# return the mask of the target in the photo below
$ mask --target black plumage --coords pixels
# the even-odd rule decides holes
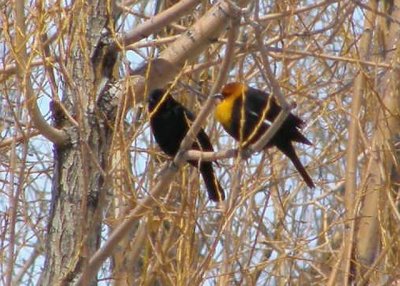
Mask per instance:
[[[237,140],[242,143],[243,148],[257,141],[268,129],[281,111],[281,107],[276,103],[275,99],[267,93],[257,89],[249,87],[241,83],[233,82],[224,86],[222,90],[222,100],[217,106],[215,113],[217,119],[228,133]],[[305,123],[294,114],[290,113],[281,126],[264,148],[265,149],[275,146],[289,158],[301,175],[308,186],[312,188],[315,187],[313,181],[300,161],[292,144],[293,141],[309,145],[313,145],[305,136],[301,134],[300,129]]]
[[[151,92],[148,98],[148,109],[150,113],[150,125],[156,141],[163,152],[172,157],[178,152],[181,142],[189,130],[191,122],[195,120],[195,116],[181,104],[174,99],[169,93],[162,89],[156,89]],[[200,162],[196,161],[187,161],[193,166],[199,169],[205,183],[208,193],[210,199],[214,201],[220,201],[225,199],[224,191],[214,173],[212,162]],[[213,151],[213,147],[207,134],[201,129],[191,147],[193,150],[209,151]]]

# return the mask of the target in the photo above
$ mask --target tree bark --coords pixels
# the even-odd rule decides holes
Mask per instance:
[[[104,66],[92,61],[103,61],[104,58],[97,56],[108,54],[99,51],[100,35],[110,19],[107,12],[107,1],[92,1],[88,3],[75,2],[70,16],[72,20],[70,31],[70,45],[71,52],[66,60],[67,71],[72,81],[65,79],[62,103],[66,110],[77,122],[79,126],[73,126],[60,111],[54,114],[56,124],[66,130],[70,136],[70,144],[54,147],[54,159],[55,163],[52,192],[52,204],[48,230],[45,270],[40,281],[41,285],[67,285],[72,282],[94,252],[98,249],[100,242],[102,215],[104,204],[105,180],[104,176],[111,143],[111,131],[100,116],[95,116],[95,110],[97,89],[100,82],[99,77]],[[92,277],[88,285],[97,285],[96,277]]]
[[[364,183],[362,207],[360,211],[360,217],[358,234],[357,239],[357,249],[358,271],[359,281],[368,282],[369,277],[364,277],[377,260],[380,251],[381,241],[380,235],[384,235],[380,231],[380,213],[386,203],[386,193],[390,191],[390,175],[396,162],[394,143],[396,138],[399,134],[400,122],[398,115],[400,110],[400,87],[399,83],[400,71],[399,67],[400,61],[400,46],[398,41],[400,34],[397,24],[392,23],[387,36],[388,43],[387,47],[394,50],[386,60],[391,62],[393,69],[386,72],[381,82],[380,89],[382,93],[381,105],[377,112],[377,116],[368,165],[363,178],[365,178]],[[398,20],[400,16],[400,1],[394,1],[391,17]],[[379,283],[379,281],[369,281],[373,284]]]

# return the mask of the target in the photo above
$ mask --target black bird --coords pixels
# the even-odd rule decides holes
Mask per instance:
[[[162,89],[155,89],[150,94],[148,98],[148,108],[150,115],[150,125],[156,141],[164,153],[172,157],[175,156],[179,149],[181,142],[187,133],[191,124],[195,118],[193,114],[178,102],[168,93]],[[193,161],[187,161],[194,167],[198,167],[205,183],[208,193],[210,199],[214,201],[220,201],[225,199],[224,191],[216,177],[212,166],[212,162],[199,162],[195,160]],[[213,147],[207,134],[201,129],[191,147],[193,150],[209,151],[213,151]]]
[[[244,148],[250,144],[255,143],[269,128],[280,112],[281,108],[276,102],[274,98],[267,93],[238,82],[227,83],[223,88],[222,93],[216,97],[220,96],[222,100],[217,106],[215,112],[215,117],[229,134],[242,144]],[[275,146],[290,159],[303,178],[307,185],[311,188],[315,187],[313,181],[300,161],[291,142],[297,142],[309,145],[313,145],[299,130],[304,124],[303,120],[290,112],[282,125],[264,148],[265,149]]]

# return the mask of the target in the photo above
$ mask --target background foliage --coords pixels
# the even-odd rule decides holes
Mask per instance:
[[[103,180],[104,199],[99,200],[101,229],[85,229],[86,217],[66,223],[64,235],[74,237],[74,227],[82,228],[83,236],[77,236],[77,246],[90,236],[86,231],[96,232],[103,246],[124,219],[147,198],[154,198],[131,222],[129,229],[113,248],[103,252],[107,258],[96,276],[100,285],[271,285],[348,284],[395,285],[399,278],[398,238],[400,229],[398,156],[399,90],[397,86],[399,55],[399,1],[257,1],[251,2],[165,1],[106,1],[106,6],[97,10],[96,1],[47,1],[5,1],[1,2],[0,73],[0,277],[2,285],[34,285],[44,280],[45,260],[51,260],[48,236],[56,201],[66,199],[57,195],[59,170],[65,167],[59,148],[52,146],[71,134],[57,122],[58,106],[66,111],[68,124],[86,134],[85,123],[98,119],[101,127],[110,130],[106,138],[99,136],[100,154],[90,145],[91,139],[72,139],[79,159],[90,167],[75,170],[75,176],[64,181],[76,186],[80,199],[75,202],[78,209],[90,204],[92,188],[83,179],[98,176]],[[224,82],[239,81],[263,90],[271,91],[266,62],[286,99],[297,107],[292,111],[307,122],[303,132],[315,145],[295,147],[317,186],[314,190],[307,188],[289,161],[275,149],[255,154],[244,161],[228,155],[214,167],[227,193],[227,201],[217,205],[208,201],[205,188],[196,170],[187,165],[182,166],[170,185],[166,183],[160,192],[151,192],[165,175],[162,170],[170,159],[160,152],[150,133],[144,95],[151,88],[168,85],[176,99],[195,112],[199,112],[223,74]],[[62,284],[75,283],[95,252],[81,247],[75,255],[83,258],[80,270],[75,269],[73,260],[66,259],[61,267],[65,271],[55,280]],[[238,147],[207,110],[209,117],[203,124],[218,152]],[[223,29],[203,30],[199,24],[212,11],[219,4],[228,6],[230,13]],[[119,87],[123,94],[109,90],[116,111],[112,120],[103,120],[107,109],[94,107],[108,84]],[[120,58],[108,66],[100,61],[107,56],[97,55],[105,35],[118,47],[114,51]],[[185,45],[175,44],[184,37],[191,39],[195,48],[186,54]],[[150,72],[149,62],[158,57],[168,59],[168,65],[153,60],[152,65],[159,73]],[[202,42],[196,35],[215,33]],[[100,33],[91,33],[91,27],[101,26]],[[173,10],[180,5],[188,5],[186,10]],[[230,62],[230,68],[224,71],[224,62]],[[164,22],[156,22],[160,15],[165,16]],[[35,102],[39,112],[33,111]]]

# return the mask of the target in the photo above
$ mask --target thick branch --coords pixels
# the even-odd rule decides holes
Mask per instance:
[[[178,2],[174,5],[151,18],[131,31],[123,35],[118,41],[121,41],[124,46],[132,44],[157,32],[165,27],[165,26],[181,17],[186,14],[192,11],[192,10],[199,2],[199,0],[183,0]]]
[[[221,151],[215,152],[206,152],[195,150],[189,150],[184,153],[183,157],[185,161],[191,160],[212,161],[217,161],[217,160],[233,158],[238,156],[238,150],[236,149],[230,149],[228,150]]]
[[[343,249],[344,255],[340,257],[344,259],[345,268],[343,273],[341,273],[343,278],[343,285],[348,285],[350,280],[348,275],[351,275],[351,263],[353,255],[353,249],[355,225],[355,221],[354,221],[356,205],[360,202],[355,200],[357,191],[356,179],[358,163],[357,159],[358,155],[359,127],[359,114],[366,81],[363,68],[360,64],[360,71],[356,78],[354,85],[354,94],[352,98],[351,115],[349,130],[349,138],[346,157],[347,161],[345,183],[345,196],[346,218],[346,223],[350,226],[345,228],[343,239]],[[368,60],[371,50],[371,43],[372,31],[376,17],[375,13],[367,12],[364,24],[365,28],[360,42],[359,55],[360,60]],[[376,8],[377,2],[373,0],[369,3]]]
[[[385,193],[385,189],[390,187],[390,172],[395,163],[393,157],[395,150],[392,139],[399,134],[400,125],[400,121],[398,116],[400,108],[399,78],[400,74],[400,50],[399,37],[400,33],[397,25],[392,23],[390,29],[388,36],[390,48],[396,48],[391,60],[393,70],[387,73],[381,82],[383,93],[382,104],[377,111],[378,115],[372,143],[372,148],[367,170],[363,177],[365,178],[365,195],[363,198],[363,205],[360,214],[360,221],[357,240],[357,250],[358,258],[361,266],[358,273],[361,275],[373,264],[379,250],[380,243],[379,236],[379,206],[381,195]],[[399,19],[400,15],[400,1],[395,1],[392,17]]]

